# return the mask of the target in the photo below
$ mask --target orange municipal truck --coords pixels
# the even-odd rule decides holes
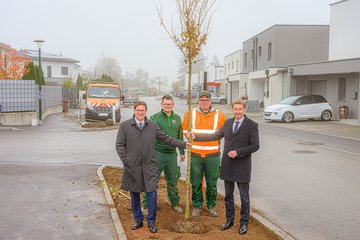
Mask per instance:
[[[83,97],[86,101],[86,107],[85,118],[87,119],[102,120],[113,119],[113,110],[115,113],[115,118],[116,122],[119,122],[121,118],[121,113],[120,109],[121,101],[120,87],[119,87],[118,83],[102,83],[90,82],[87,87],[86,93]]]

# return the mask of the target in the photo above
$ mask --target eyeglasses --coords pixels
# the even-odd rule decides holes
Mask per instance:
[[[141,113],[146,112],[146,110],[134,110],[137,112]]]
[[[210,101],[210,99],[199,99],[200,102],[205,102]]]
[[[167,103],[169,104],[162,104],[165,106],[172,106],[174,104],[171,103]]]

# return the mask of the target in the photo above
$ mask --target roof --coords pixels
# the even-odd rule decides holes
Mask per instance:
[[[41,58],[42,60],[53,61],[68,62],[75,63],[79,63],[80,61],[74,59],[63,57],[65,56],[53,54],[42,51],[41,52]],[[27,50],[26,48],[25,53],[31,60],[37,60],[39,56],[39,51],[37,50]]]
[[[350,59],[342,59],[325,61],[313,62],[294,64],[289,64],[287,69],[292,69],[292,75],[296,76],[297,75],[314,75],[333,74],[360,73],[360,58],[352,58]]]

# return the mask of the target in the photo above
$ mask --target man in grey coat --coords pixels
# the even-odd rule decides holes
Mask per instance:
[[[135,219],[135,223],[132,227],[133,230],[143,227],[143,220],[144,216],[141,209],[140,196],[140,192],[146,192],[148,199],[148,225],[151,232],[153,233],[157,232],[157,228],[155,224],[157,209],[157,190],[158,179],[157,170],[158,170],[155,151],[155,143],[157,139],[171,146],[181,148],[186,148],[186,142],[178,140],[167,135],[152,121],[146,118],[147,108],[147,104],[140,100],[134,107],[134,117],[121,123],[118,131],[116,143],[116,150],[124,166],[121,185],[121,189],[125,190],[130,192],[132,209],[133,214]]]
[[[224,147],[221,164],[220,179],[224,180],[225,188],[226,223],[222,225],[221,229],[224,230],[229,229],[234,223],[234,198],[233,194],[234,190],[234,183],[236,183],[240,191],[241,205],[240,216],[241,214],[240,223],[239,234],[246,234],[250,213],[250,208],[249,185],[251,177],[251,154],[257,151],[260,147],[259,142],[258,124],[245,116],[246,108],[245,101],[237,100],[232,103],[232,110],[234,117],[226,120],[222,128],[212,135],[206,134],[196,134],[194,137],[199,141],[207,141],[217,139],[225,138],[225,142]]]

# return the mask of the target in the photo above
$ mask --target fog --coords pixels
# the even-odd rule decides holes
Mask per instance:
[[[139,67],[147,71],[153,76],[167,76],[170,81],[176,79],[180,52],[170,40],[160,22],[154,2],[150,0],[63,0],[59,1],[43,0],[0,0],[0,5],[2,16],[0,23],[0,42],[7,44],[17,49],[37,49],[34,39],[42,39],[46,41],[41,49],[46,52],[57,54],[61,53],[66,57],[78,60],[84,70],[93,70],[97,60],[103,56],[116,58],[119,62],[123,72],[133,72]],[[207,45],[203,49],[210,62],[215,54],[222,63],[225,56],[241,48],[244,41],[275,24],[330,24],[330,0],[219,0],[213,18]],[[172,18],[176,18],[175,0],[160,0],[165,18],[165,22],[171,27]]]

